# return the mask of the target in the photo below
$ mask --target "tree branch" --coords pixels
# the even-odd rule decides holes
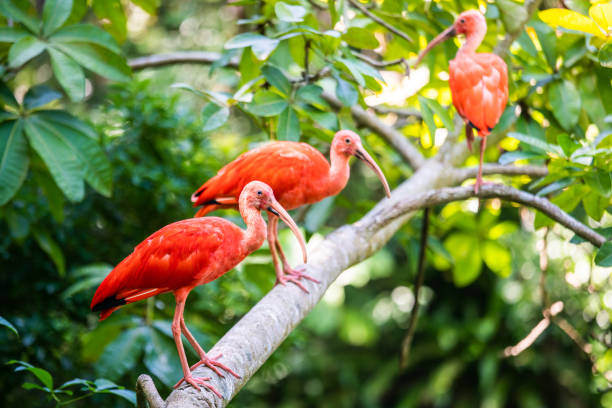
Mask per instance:
[[[400,58],[388,61],[379,61],[371,58],[366,55],[357,52],[353,52],[354,56],[372,66],[378,68],[385,68],[390,66],[403,64],[406,71],[406,75],[409,75],[410,69],[408,63],[404,58]]]
[[[150,408],[163,408],[165,403],[159,394],[157,390],[151,377],[145,374],[139,376],[136,384],[137,408],[147,408],[147,406]]]
[[[564,306],[563,302],[557,301],[548,308],[543,311],[544,318],[520,341],[514,346],[510,346],[505,348],[503,354],[504,357],[517,356],[532,345],[546,329],[550,325],[551,319],[563,310]]]
[[[393,33],[402,38],[410,43],[414,42],[407,34],[401,31],[393,26],[389,24],[379,17],[375,15],[371,12],[365,7],[361,4],[360,4],[358,0],[349,0],[350,4],[361,11],[361,12],[380,25],[384,27]]]
[[[128,65],[134,70],[138,70],[155,67],[161,67],[169,65],[190,63],[199,64],[212,64],[219,60],[222,54],[216,52],[198,51],[179,51],[165,54],[156,54],[134,58],[128,61]],[[239,59],[233,58],[228,61],[227,66],[234,68],[238,68]]]
[[[384,115],[387,114],[394,114],[400,117],[414,117],[422,121],[422,116],[421,112],[416,109],[406,108],[396,108],[384,106],[380,106],[375,106],[371,107],[376,113]]]
[[[503,165],[492,163],[483,164],[483,175],[526,175],[533,178],[542,177],[546,176],[548,174],[548,170],[545,166],[527,165],[523,166]],[[478,166],[466,168],[460,168],[456,170],[454,175],[456,182],[459,183],[467,179],[476,177],[478,170]]]

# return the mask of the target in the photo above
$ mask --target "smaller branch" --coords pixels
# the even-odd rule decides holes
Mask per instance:
[[[592,345],[584,341],[578,332],[566,319],[560,318],[556,318],[552,320],[560,329],[564,331],[567,336],[571,338],[578,347],[585,353],[586,353],[590,360],[595,364],[595,359],[592,354]]]
[[[526,175],[534,178],[547,176],[548,170],[545,166],[527,165],[523,166],[505,165],[491,163],[487,164],[483,164],[483,175]],[[461,182],[467,179],[476,177],[478,170],[478,166],[456,169],[455,178],[456,182]]]
[[[163,54],[155,54],[148,56],[139,57],[128,60],[128,65],[134,70],[139,70],[154,67],[159,67],[176,64],[184,63],[207,64],[213,64],[221,58],[221,54],[216,52],[198,51],[181,51]],[[238,68],[239,60],[235,58],[231,58],[228,62],[227,66],[234,68]]]
[[[150,408],[162,408],[166,405],[164,401],[159,394],[151,377],[145,374],[143,374],[138,377],[136,385],[137,408],[147,408],[147,406]]]
[[[388,61],[379,61],[371,58],[366,55],[357,52],[353,52],[354,56],[372,66],[378,68],[385,68],[390,66],[402,64],[404,66],[407,76],[410,72],[410,68],[405,58],[400,58]]]
[[[361,11],[361,12],[380,25],[386,28],[393,33],[402,38],[410,43],[414,42],[407,34],[401,31],[393,26],[389,24],[379,17],[375,15],[371,12],[357,0],[349,0],[350,4]]]
[[[307,85],[310,79],[309,68],[309,54],[311,41],[310,39],[306,39],[304,46],[304,63],[303,80]]]
[[[419,293],[424,281],[425,261],[428,236],[430,208],[425,208],[423,214],[423,218],[421,230],[421,236],[416,280],[414,290],[414,304],[411,313],[407,333],[402,343],[400,362],[400,368],[403,369],[406,367],[411,347],[412,340],[413,340],[417,322],[419,309]]]
[[[385,114],[394,114],[400,117],[414,117],[420,120],[422,119],[422,115],[417,109],[403,108],[395,108],[383,106],[372,106],[371,109],[373,109],[376,113],[384,115]]]
[[[423,208],[474,197],[485,198],[497,198],[522,204],[535,208],[598,247],[602,246],[606,238],[582,223],[545,198],[539,197],[527,192],[501,184],[484,184],[476,195],[472,186],[458,187],[449,187],[428,191],[404,200],[396,202],[393,206],[378,211],[371,215],[378,221],[368,228],[378,228],[409,212]]]
[[[504,357],[517,356],[531,346],[550,324],[551,318],[563,311],[564,305],[562,301],[557,301],[548,308],[543,311],[544,318],[531,330],[527,336],[520,341],[514,346],[510,346],[505,348],[503,354]]]

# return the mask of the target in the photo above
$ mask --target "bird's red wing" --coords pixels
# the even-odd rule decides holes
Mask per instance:
[[[219,207],[215,200],[219,198],[233,198],[237,201],[240,193],[245,185],[254,180],[262,181],[272,188],[278,201],[287,208],[287,203],[283,203],[283,197],[291,193],[299,186],[303,184],[305,176],[318,177],[329,172],[329,165],[327,161],[318,151],[308,144],[292,142],[271,142],[243,154],[233,161],[225,166],[191,196],[195,206],[204,205],[197,215],[203,215],[209,212],[209,206]]]
[[[94,295],[91,306],[94,311],[102,311],[162,293],[185,287],[194,286],[208,279],[207,273],[215,275],[227,265],[229,270],[234,265],[228,265],[231,257],[222,255],[223,248],[234,248],[243,236],[241,230],[230,222],[216,217],[207,218],[189,219],[170,224],[154,233],[136,247],[133,252],[114,268],[101,284]],[[212,280],[218,276],[211,276]]]
[[[450,62],[449,81],[454,104],[460,115],[478,129],[480,135],[487,135],[497,123],[506,106],[508,97],[507,69],[504,61],[494,54],[477,53],[472,55],[459,57]]]

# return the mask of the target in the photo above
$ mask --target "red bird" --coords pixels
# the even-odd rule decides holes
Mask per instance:
[[[216,175],[201,186],[191,197],[194,207],[202,206],[195,217],[203,216],[219,208],[235,208],[239,194],[244,185],[254,180],[259,180],[268,184],[283,207],[289,210],[319,201],[326,197],[338,194],[345,186],[350,175],[349,158],[355,156],[365,162],[376,174],[382,183],[387,196],[390,196],[390,190],[384,175],[376,163],[363,147],[359,135],[349,130],[341,130],[336,133],[332,142],[330,155],[331,165],[319,151],[305,143],[282,141],[271,142],[244,153],[221,169]],[[299,281],[302,277],[318,282],[300,271],[291,268],[287,262],[278,240],[277,229],[278,218],[271,216],[268,225],[268,240],[275,268],[277,279],[281,284],[291,282],[308,292]],[[277,257],[281,259],[283,266],[279,265]]]
[[[176,222],[166,226],[154,233],[136,247],[133,252],[111,271],[98,288],[91,303],[91,311],[100,312],[100,320],[104,319],[121,306],[162,293],[173,292],[176,299],[176,306],[172,327],[172,331],[182,366],[185,381],[199,390],[198,384],[205,386],[221,397],[215,388],[206,382],[210,378],[194,378],[191,374],[181,339],[182,332],[202,360],[191,369],[203,363],[222,377],[216,366],[239,378],[235,372],[215,359],[221,357],[209,358],[186,327],[183,317],[183,312],[187,296],[194,287],[213,281],[232,269],[248,255],[263,244],[266,234],[266,224],[259,211],[266,210],[283,220],[298,238],[306,261],[305,243],[296,224],[275,198],[272,189],[262,182],[254,181],[244,187],[238,201],[239,210],[247,226],[246,232],[225,219],[216,217],[193,218]]]
[[[427,52],[440,43],[459,34],[465,34],[466,41],[458,51],[455,58],[449,63],[449,82],[454,106],[466,124],[466,135],[468,147],[471,152],[471,144],[473,140],[473,128],[481,135],[480,160],[479,170],[475,186],[476,194],[482,182],[482,167],[487,135],[491,132],[498,122],[504,110],[508,100],[508,84],[506,63],[497,55],[490,53],[475,53],[485,36],[487,28],[484,16],[476,10],[470,10],[460,14],[452,25],[431,41],[418,57],[416,65],[420,62]]]

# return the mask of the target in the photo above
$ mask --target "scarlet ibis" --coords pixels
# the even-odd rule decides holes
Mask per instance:
[[[170,224],[155,232],[135,248],[133,252],[114,268],[98,287],[91,304],[92,311],[100,312],[100,320],[104,319],[121,306],[162,293],[173,292],[176,299],[176,306],[172,327],[172,331],[180,359],[185,381],[199,390],[198,384],[206,387],[221,397],[215,388],[206,382],[211,378],[195,378],[191,375],[181,338],[182,332],[202,360],[191,369],[203,363],[222,377],[218,367],[239,378],[235,372],[218,361],[219,357],[209,358],[185,325],[183,313],[187,296],[195,286],[205,284],[218,278],[234,267],[248,255],[263,244],[266,234],[266,224],[259,211],[266,210],[283,220],[295,234],[301,246],[306,263],[305,243],[296,224],[275,198],[273,191],[268,185],[259,181],[247,183],[239,197],[238,207],[247,227],[246,232],[225,219],[216,217],[192,218]]]
[[[270,142],[240,155],[233,161],[224,166],[217,174],[202,185],[191,197],[194,207],[201,206],[195,217],[204,215],[219,208],[230,208],[236,206],[238,196],[243,186],[253,180],[260,180],[271,186],[275,195],[282,206],[288,210],[319,201],[326,197],[338,194],[345,186],[350,175],[349,158],[354,156],[365,162],[376,174],[383,185],[387,196],[391,196],[389,186],[380,168],[363,147],[360,138],[355,132],[348,130],[340,130],[335,135],[332,142],[330,155],[331,165],[320,152],[308,144],[288,141],[278,141]],[[268,240],[278,282],[284,284],[291,282],[308,292],[299,280],[303,278],[318,282],[301,271],[290,267],[278,242],[277,225],[278,219],[272,215],[268,224]],[[282,269],[277,258],[282,260]]]
[[[460,14],[452,25],[433,39],[417,58],[416,66],[427,53],[438,44],[459,34],[464,34],[466,40],[457,53],[455,58],[449,63],[449,82],[454,106],[466,124],[466,136],[468,147],[471,152],[471,144],[473,140],[473,128],[481,137],[479,170],[475,186],[476,194],[482,182],[482,167],[487,135],[491,132],[498,122],[505,108],[508,98],[507,64],[497,55],[490,53],[475,53],[485,36],[487,28],[484,16],[476,10],[469,10]]]

